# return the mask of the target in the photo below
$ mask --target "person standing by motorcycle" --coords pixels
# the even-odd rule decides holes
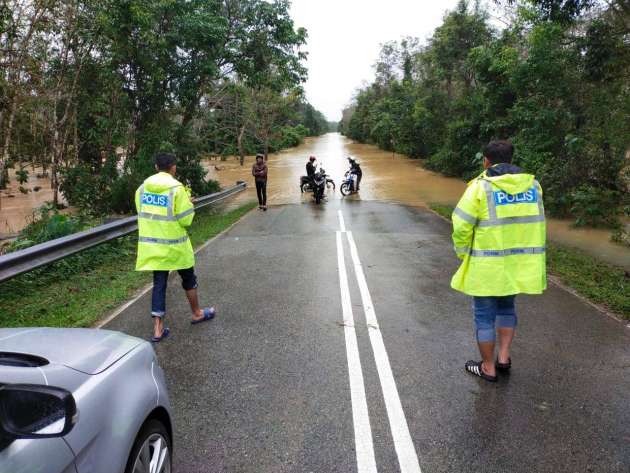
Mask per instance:
[[[360,166],[358,162],[350,157],[348,157],[348,160],[350,164],[350,172],[355,175],[357,176],[356,191],[358,192],[360,189],[360,184],[362,177],[362,171]]]
[[[252,175],[254,176],[255,180],[257,195],[259,203],[259,208],[266,212],[267,208],[266,202],[267,198],[266,189],[268,172],[268,168],[264,160],[264,156],[261,154],[256,154],[256,161],[252,168]]]
[[[313,178],[316,171],[316,166],[315,162],[316,160],[315,156],[310,156],[308,161],[306,165],[306,170],[307,176],[311,181],[311,183]]]

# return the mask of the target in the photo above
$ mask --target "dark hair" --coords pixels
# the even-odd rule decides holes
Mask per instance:
[[[514,151],[514,147],[512,143],[506,140],[500,140],[498,141],[491,141],[483,150],[483,156],[487,158],[491,163],[493,165],[501,163],[511,163]]]
[[[259,154],[256,155],[256,160],[260,159],[264,159],[264,155],[259,153]]]
[[[310,156],[309,159],[309,161],[313,161],[317,159],[316,158],[315,156]]]
[[[176,163],[176,158],[174,154],[168,153],[159,153],[154,157],[155,164],[160,171],[167,171],[173,167]]]

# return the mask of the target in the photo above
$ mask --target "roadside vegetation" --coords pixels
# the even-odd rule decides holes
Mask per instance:
[[[564,284],[572,288],[579,294],[596,304],[602,306],[621,317],[630,320],[630,274],[622,268],[604,263],[577,249],[551,242],[547,243],[547,268],[550,274],[557,277]],[[430,203],[430,208],[439,215],[450,221],[453,210],[452,206],[436,203]]]
[[[91,216],[131,212],[134,190],[153,170],[152,157],[159,151],[174,152],[178,158],[178,176],[197,196],[215,191],[218,183],[207,180],[200,161],[203,157],[266,153],[299,144],[307,136],[323,134],[330,128],[323,115],[307,102],[300,86],[306,78],[306,30],[293,26],[288,1],[242,0],[175,0],[164,2],[141,0],[61,0],[57,1],[9,0],[0,3],[0,188],[6,186],[9,166],[15,168],[21,193],[37,192],[27,184],[32,173],[49,178],[54,193],[52,204],[57,208],[64,197],[68,204]]]
[[[413,38],[385,43],[374,67],[376,75],[374,82],[358,91],[351,106],[345,110],[340,125],[342,133],[355,140],[375,144],[385,149],[424,159],[426,167],[448,175],[468,179],[480,172],[480,149],[491,139],[511,139],[516,147],[515,163],[538,177],[546,193],[545,199],[550,216],[571,217],[577,225],[617,227],[616,241],[628,240],[619,222],[620,215],[630,216],[630,51],[630,9],[626,1],[575,0],[500,0],[490,3],[492,14],[479,3],[462,0],[455,9],[444,16],[443,22],[426,42]]]
[[[59,327],[89,327],[106,314],[127,300],[142,287],[151,282],[151,272],[135,272],[137,237],[132,235],[93,248],[25,274],[0,284],[0,327],[48,326]],[[206,208],[198,211],[189,232],[193,246],[197,247],[233,224],[254,207],[255,203],[249,203],[226,213],[218,209]],[[53,228],[59,227],[59,218],[53,216],[43,218],[38,227],[45,227],[47,222]]]

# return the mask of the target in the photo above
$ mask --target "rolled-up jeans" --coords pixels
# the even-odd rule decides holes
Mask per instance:
[[[515,309],[515,295],[505,296],[473,297],[473,304],[474,320],[476,336],[478,342],[494,342],[496,338],[495,324],[497,328],[515,328],[517,325],[517,317]]]
[[[153,278],[152,304],[151,315],[153,317],[164,317],[166,310],[166,293],[168,281],[169,271],[153,271]],[[179,270],[178,271],[182,281],[182,286],[185,291],[197,288],[197,280],[193,267],[185,269]]]

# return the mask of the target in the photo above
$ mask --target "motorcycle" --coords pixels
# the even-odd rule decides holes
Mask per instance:
[[[320,204],[324,197],[326,186],[326,176],[322,169],[314,174],[312,181],[313,192],[313,196],[316,204]]]
[[[300,187],[301,193],[312,191],[311,182],[308,176],[301,176],[300,181]],[[324,169],[320,166],[320,172],[324,173],[326,180],[326,188],[330,189],[334,192],[336,188],[334,181],[330,177],[330,176],[326,174]]]
[[[358,192],[357,186],[358,182],[358,176],[352,170],[348,170],[344,175],[344,179],[340,187],[340,192],[341,190],[342,195],[346,196]]]

